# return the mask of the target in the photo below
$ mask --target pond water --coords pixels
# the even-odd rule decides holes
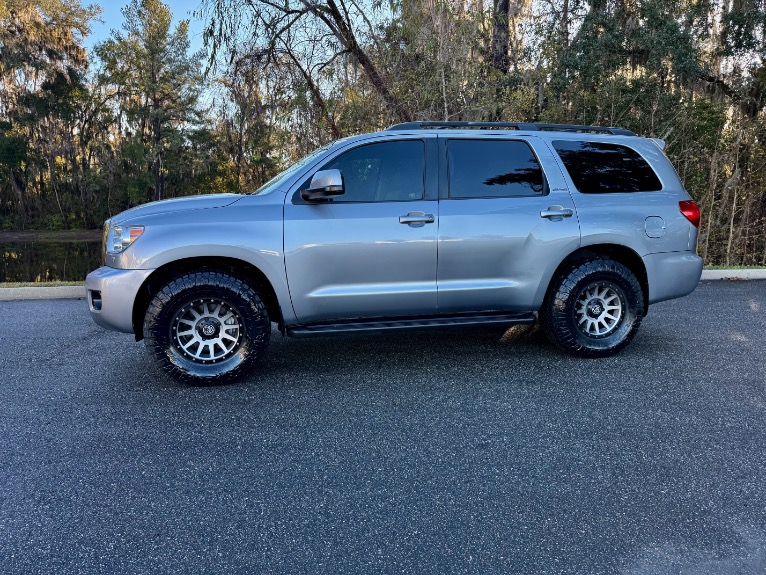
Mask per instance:
[[[84,281],[86,275],[101,265],[101,241],[28,241],[6,242],[0,241],[0,282]]]

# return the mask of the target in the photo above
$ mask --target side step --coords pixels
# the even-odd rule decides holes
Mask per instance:
[[[490,313],[486,312],[481,314],[466,315],[466,314],[443,316],[410,317],[361,321],[352,321],[336,323],[315,323],[285,328],[286,335],[293,337],[310,337],[361,333],[370,334],[412,330],[423,330],[468,327],[486,325],[506,325],[531,324],[535,323],[536,319],[533,313]]]

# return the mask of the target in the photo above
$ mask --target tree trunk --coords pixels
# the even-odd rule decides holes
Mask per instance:
[[[560,26],[560,33],[559,44],[561,53],[564,54],[568,51],[569,43],[569,0],[564,0],[564,1]]]
[[[62,225],[66,220],[66,218],[61,204],[58,184],[57,180],[57,176],[55,172],[55,158],[53,162],[49,157],[47,162],[48,164],[50,177],[51,179],[51,184],[53,188],[56,201],[62,220]]]
[[[11,169],[10,178],[14,192],[15,190],[18,200],[18,212],[21,217],[21,230],[25,229],[26,221],[25,193],[26,187],[23,178],[21,178],[16,169]]]
[[[726,266],[731,266],[731,253],[733,240],[734,230],[734,224],[736,213],[737,203],[737,199],[738,195],[735,189],[733,196],[733,201],[731,210],[731,214],[729,230],[729,235],[727,244],[726,255]]]
[[[164,200],[165,185],[165,181],[163,161],[161,122],[159,116],[161,104],[156,98],[153,103],[154,117],[152,121],[152,136],[155,152],[154,170],[155,182],[155,195],[157,200]]]
[[[496,69],[506,75],[509,68],[509,24],[510,0],[494,0],[493,15],[493,26],[491,56],[491,65]]]
[[[285,42],[286,52],[295,65],[306,82],[312,97],[315,106],[322,115],[327,123],[331,131],[334,138],[337,139],[341,137],[341,133],[335,122],[333,117],[330,115],[325,102],[322,96],[318,86],[309,73],[301,64],[292,51]]]
[[[373,86],[394,114],[403,122],[411,122],[411,116],[398,99],[391,92],[388,85],[382,78],[373,62],[359,44],[351,27],[351,23],[345,19],[334,0],[328,0],[326,9],[320,5],[306,0],[302,0],[306,7],[326,24],[335,36],[356,60],[365,72]]]

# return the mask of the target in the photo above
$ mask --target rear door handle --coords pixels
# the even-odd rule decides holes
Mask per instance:
[[[399,217],[399,223],[413,225],[419,227],[425,224],[434,223],[435,221],[435,216],[432,214],[426,214],[423,212],[411,212],[406,215]]]
[[[573,216],[573,210],[562,206],[551,206],[546,209],[540,212],[540,217],[545,218],[551,219],[553,221],[559,221],[564,218]]]

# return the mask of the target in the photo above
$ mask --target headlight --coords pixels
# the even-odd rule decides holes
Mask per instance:
[[[113,225],[108,228],[106,244],[106,252],[112,254],[120,253],[129,247],[144,231],[144,226],[136,226],[124,227],[117,225]]]

